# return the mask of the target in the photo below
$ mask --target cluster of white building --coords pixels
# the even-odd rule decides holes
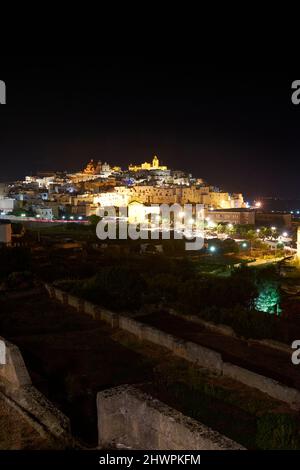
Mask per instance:
[[[203,204],[206,209],[243,209],[245,205],[242,194],[231,194],[204,183],[204,181],[180,170],[171,170],[166,166],[160,164],[158,157],[154,156],[152,162],[145,162],[140,165],[129,165],[127,170],[123,170],[117,166],[111,166],[107,163],[91,160],[83,170],[75,173],[40,173],[34,176],[27,176],[24,181],[15,183],[6,188],[6,193],[1,195],[0,190],[0,212],[7,214],[14,211],[23,211],[41,219],[84,218],[97,213],[100,207],[116,206],[120,207],[127,206],[134,202],[146,205],[157,204]]]

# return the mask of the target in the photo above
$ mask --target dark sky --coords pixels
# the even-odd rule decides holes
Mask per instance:
[[[291,101],[291,84],[297,77],[281,78],[252,67],[251,75],[238,67],[210,65],[195,56],[193,60],[170,58],[84,56],[9,57],[1,57],[0,79],[5,80],[7,88],[7,104],[0,107],[0,180],[22,177],[37,171],[80,169],[91,157],[126,167],[128,163],[146,161],[156,153],[163,163],[173,168],[188,170],[211,183],[230,191],[240,191],[251,197],[274,195],[289,198],[300,198],[299,178],[300,124],[300,106],[294,106]]]

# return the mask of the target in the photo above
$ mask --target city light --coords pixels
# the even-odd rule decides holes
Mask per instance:
[[[243,248],[247,248],[248,245],[245,241],[242,245]]]
[[[210,252],[212,253],[216,252],[216,247],[215,246],[211,246],[209,249]]]
[[[257,208],[260,208],[262,205],[263,204],[259,201],[258,200],[255,204],[256,209]]]
[[[261,230],[259,229],[258,229],[255,231],[259,234]]]
[[[287,236],[288,238],[288,233],[287,232],[283,232],[282,236],[286,238]]]
[[[272,231],[276,231],[278,229],[274,226],[272,227],[271,228]]]

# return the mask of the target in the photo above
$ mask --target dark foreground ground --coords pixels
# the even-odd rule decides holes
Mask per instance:
[[[18,411],[11,406],[0,396],[0,450],[35,450],[33,449],[49,450],[53,448],[49,439],[40,437],[40,435]]]
[[[97,322],[66,307],[49,300],[45,290],[28,296],[15,299],[0,300],[0,335],[19,346],[35,386],[51,400],[59,406],[65,414],[71,418],[73,431],[77,436],[94,446],[97,441],[96,414],[96,393],[101,390],[125,383],[135,383],[148,380],[150,372],[147,363],[143,357],[118,343],[111,338],[112,330],[101,322]]]
[[[138,341],[135,337],[118,329],[112,329],[104,323],[92,319],[50,299],[44,289],[26,293],[14,294],[14,298],[2,296],[0,300],[0,335],[19,346],[35,386],[70,418],[73,435],[86,447],[97,446],[96,392],[118,385],[132,383],[137,384],[171,406],[196,419],[249,448],[300,448],[300,441],[298,416],[285,405],[239,383],[212,374],[172,355],[169,351],[152,344]],[[240,361],[244,365],[260,361],[257,367],[276,375],[281,374],[286,381],[297,380],[293,375],[289,376],[288,355],[272,352],[274,368],[271,367],[271,358],[259,347],[248,348],[237,340],[233,342],[226,338],[210,334],[195,326],[161,313],[138,318],[184,338],[188,338],[219,350],[230,360]],[[22,447],[44,448],[47,444],[34,437],[29,429],[24,428]],[[4,435],[5,423],[5,410],[0,409],[0,437],[1,447],[8,448],[12,445],[8,441],[13,437]],[[11,423],[12,430],[18,424]],[[21,439],[17,434],[16,443]]]
[[[165,312],[144,316],[139,318],[139,320],[167,332],[202,345],[221,353],[224,360],[267,376],[279,381],[289,386],[300,389],[300,370],[291,363],[292,348],[289,354],[269,347],[255,343],[249,343],[245,340],[240,339],[214,333],[209,331],[202,326],[171,315]]]

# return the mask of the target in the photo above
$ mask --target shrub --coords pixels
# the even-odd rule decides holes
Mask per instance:
[[[298,450],[300,447],[300,442],[299,423],[297,423],[295,417],[287,414],[265,414],[257,420],[257,430],[256,441],[257,447],[263,450]]]
[[[88,300],[98,303],[114,310],[135,309],[140,307],[142,302],[145,283],[139,274],[133,270],[123,267],[111,266],[113,267],[104,267],[93,277],[84,281],[79,281],[74,284],[72,291],[75,295],[79,295]]]

